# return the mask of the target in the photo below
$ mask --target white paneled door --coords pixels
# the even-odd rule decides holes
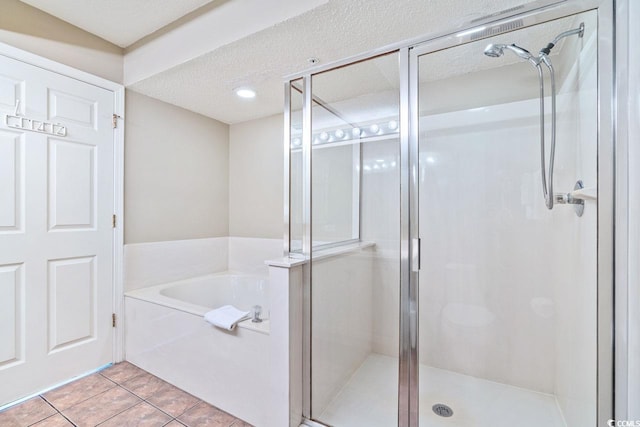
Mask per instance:
[[[114,167],[113,92],[0,55],[0,406],[111,362],[113,355],[113,259]]]

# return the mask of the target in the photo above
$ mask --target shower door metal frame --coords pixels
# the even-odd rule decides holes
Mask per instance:
[[[626,251],[618,243],[614,254],[614,236],[621,237],[614,228],[615,222],[626,222],[628,216],[618,208],[626,206],[625,201],[616,199],[616,180],[626,179],[626,172],[616,175],[616,164],[625,161],[616,150],[617,116],[625,107],[616,100],[616,61],[624,58],[614,56],[616,23],[614,9],[615,4],[627,4],[628,0],[539,0],[510,10],[473,21],[454,30],[401,42],[285,77],[285,128],[290,122],[290,109],[289,82],[303,77],[304,94],[303,119],[304,124],[302,149],[305,168],[303,172],[303,255],[306,260],[304,279],[305,289],[309,286],[311,265],[311,80],[313,75],[366,60],[395,51],[399,51],[400,91],[400,183],[401,187],[400,308],[399,376],[398,391],[398,427],[417,427],[419,411],[418,350],[418,277],[419,262],[415,251],[419,251],[418,230],[418,102],[417,93],[419,56],[512,31],[508,23],[522,19],[523,24],[520,29],[594,9],[598,11],[598,164],[597,299],[597,365],[597,426],[606,425],[607,420],[614,418],[614,256],[624,260]],[[311,372],[310,301],[305,294],[303,352],[303,416],[309,426],[322,426],[311,418]],[[285,256],[289,256],[290,222],[290,176],[286,175],[285,183]],[[287,127],[285,133],[285,165],[289,164],[290,139]],[[472,35],[483,31],[486,36],[472,39]]]
[[[419,166],[419,132],[418,128],[419,118],[418,88],[419,82],[419,58],[424,55],[512,31],[510,23],[520,20],[524,23],[518,30],[591,10],[597,10],[598,33],[597,48],[598,139],[597,156],[598,209],[597,231],[597,402],[596,426],[607,425],[607,421],[614,418],[614,291],[615,186],[616,160],[615,142],[616,117],[614,35],[615,30],[613,0],[569,0],[564,2],[499,20],[488,25],[475,26],[453,34],[415,46],[410,51],[410,67],[409,110],[411,114],[411,131],[409,139],[410,171],[417,171]],[[410,199],[411,227],[410,240],[419,238],[417,223],[419,211],[417,198]],[[409,395],[418,395],[419,382],[416,370],[408,381],[412,386]],[[409,185],[416,186],[410,193],[418,194],[417,180],[411,180]],[[488,34],[484,37],[471,38],[476,33]],[[416,281],[410,288],[419,287]],[[511,28],[507,31],[500,31],[500,28]],[[413,326],[417,334],[418,323]],[[417,304],[417,291],[416,298],[411,304]],[[414,423],[408,425],[412,427],[419,425]]]
[[[640,345],[640,332],[637,327],[640,323],[640,269],[637,263],[640,252],[640,246],[638,237],[640,230],[640,180],[640,151],[637,144],[630,143],[640,141],[640,84],[637,79],[640,72],[640,57],[629,54],[640,42],[640,29],[631,25],[640,21],[640,5],[634,0],[616,0],[615,5],[616,27],[616,152],[615,275],[616,279],[615,298],[615,327],[615,393],[618,397],[615,402],[615,419],[637,419],[640,412],[640,371],[637,367]]]

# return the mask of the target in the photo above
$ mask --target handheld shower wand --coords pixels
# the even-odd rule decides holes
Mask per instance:
[[[485,48],[484,53],[485,55],[496,58],[503,55],[505,49],[510,51],[514,53],[523,59],[536,62],[536,58],[527,50],[514,44],[490,44]]]
[[[537,70],[539,82],[539,89],[540,105],[539,109],[540,117],[540,140],[541,172],[543,193],[546,207],[551,210],[554,204],[553,181],[553,175],[555,159],[556,135],[556,94],[555,71],[551,61],[548,56],[556,44],[562,39],[569,36],[576,35],[583,38],[584,32],[584,22],[578,28],[563,32],[554,38],[547,46],[540,50],[537,58],[527,50],[514,44],[490,44],[484,49],[484,54],[490,57],[496,58],[502,56],[505,50],[510,51],[532,64]],[[548,70],[550,75],[552,96],[551,97],[552,120],[551,141],[548,174],[547,172],[545,150],[545,125],[544,80],[544,76],[541,64],[544,64]]]
[[[540,50],[539,55],[540,62],[545,64],[549,72],[552,93],[551,102],[552,127],[551,134],[551,141],[549,165],[549,184],[548,193],[545,188],[545,201],[548,208],[552,209],[554,200],[553,183],[553,175],[555,159],[556,135],[557,124],[556,111],[556,93],[555,70],[549,56],[552,48],[562,39],[576,34],[581,39],[584,34],[584,23],[581,23],[579,27],[571,30],[566,31],[558,35],[544,48]],[[543,180],[544,178],[544,168],[543,170]],[[544,133],[544,124],[542,130]],[[544,160],[544,152],[542,155]],[[542,104],[545,101],[541,100]]]

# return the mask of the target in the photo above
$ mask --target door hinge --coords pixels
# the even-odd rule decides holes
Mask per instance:
[[[117,217],[114,213],[112,216],[112,227],[115,228],[116,228],[117,222]]]
[[[123,117],[114,113],[112,117],[112,124],[114,129],[117,128],[118,120],[120,118],[122,118]]]
[[[114,313],[112,313],[112,327],[116,328],[116,314]]]

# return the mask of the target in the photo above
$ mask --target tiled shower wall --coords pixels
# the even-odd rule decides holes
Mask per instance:
[[[125,285],[125,292],[137,289],[203,275],[230,270],[267,276],[268,271],[263,261],[282,257],[283,251],[283,244],[281,239],[264,239],[233,237],[221,237],[217,238],[199,239],[133,244],[125,245],[124,265]]]
[[[549,212],[544,205],[540,181],[538,100],[534,99],[433,115],[421,122],[421,129],[427,131],[428,143],[420,149],[420,221],[423,255],[420,282],[420,363],[556,395],[567,422],[572,426],[586,425],[594,416],[588,411],[595,407],[596,235],[596,204],[588,200],[583,218],[576,217],[571,206],[559,205]],[[555,192],[570,192],[576,180],[581,178],[587,187],[596,187],[597,135],[594,31],[583,39],[569,40],[582,46],[574,50],[567,41],[566,52],[577,51],[581,57],[553,57],[563,77],[558,98],[558,139]],[[363,173],[362,239],[376,241],[373,281],[373,352],[397,357],[398,319],[398,212],[390,208],[400,199],[396,168]],[[397,146],[390,142],[365,143],[364,160],[396,158]],[[581,15],[575,25],[584,20],[588,28],[596,28],[594,16]]]

